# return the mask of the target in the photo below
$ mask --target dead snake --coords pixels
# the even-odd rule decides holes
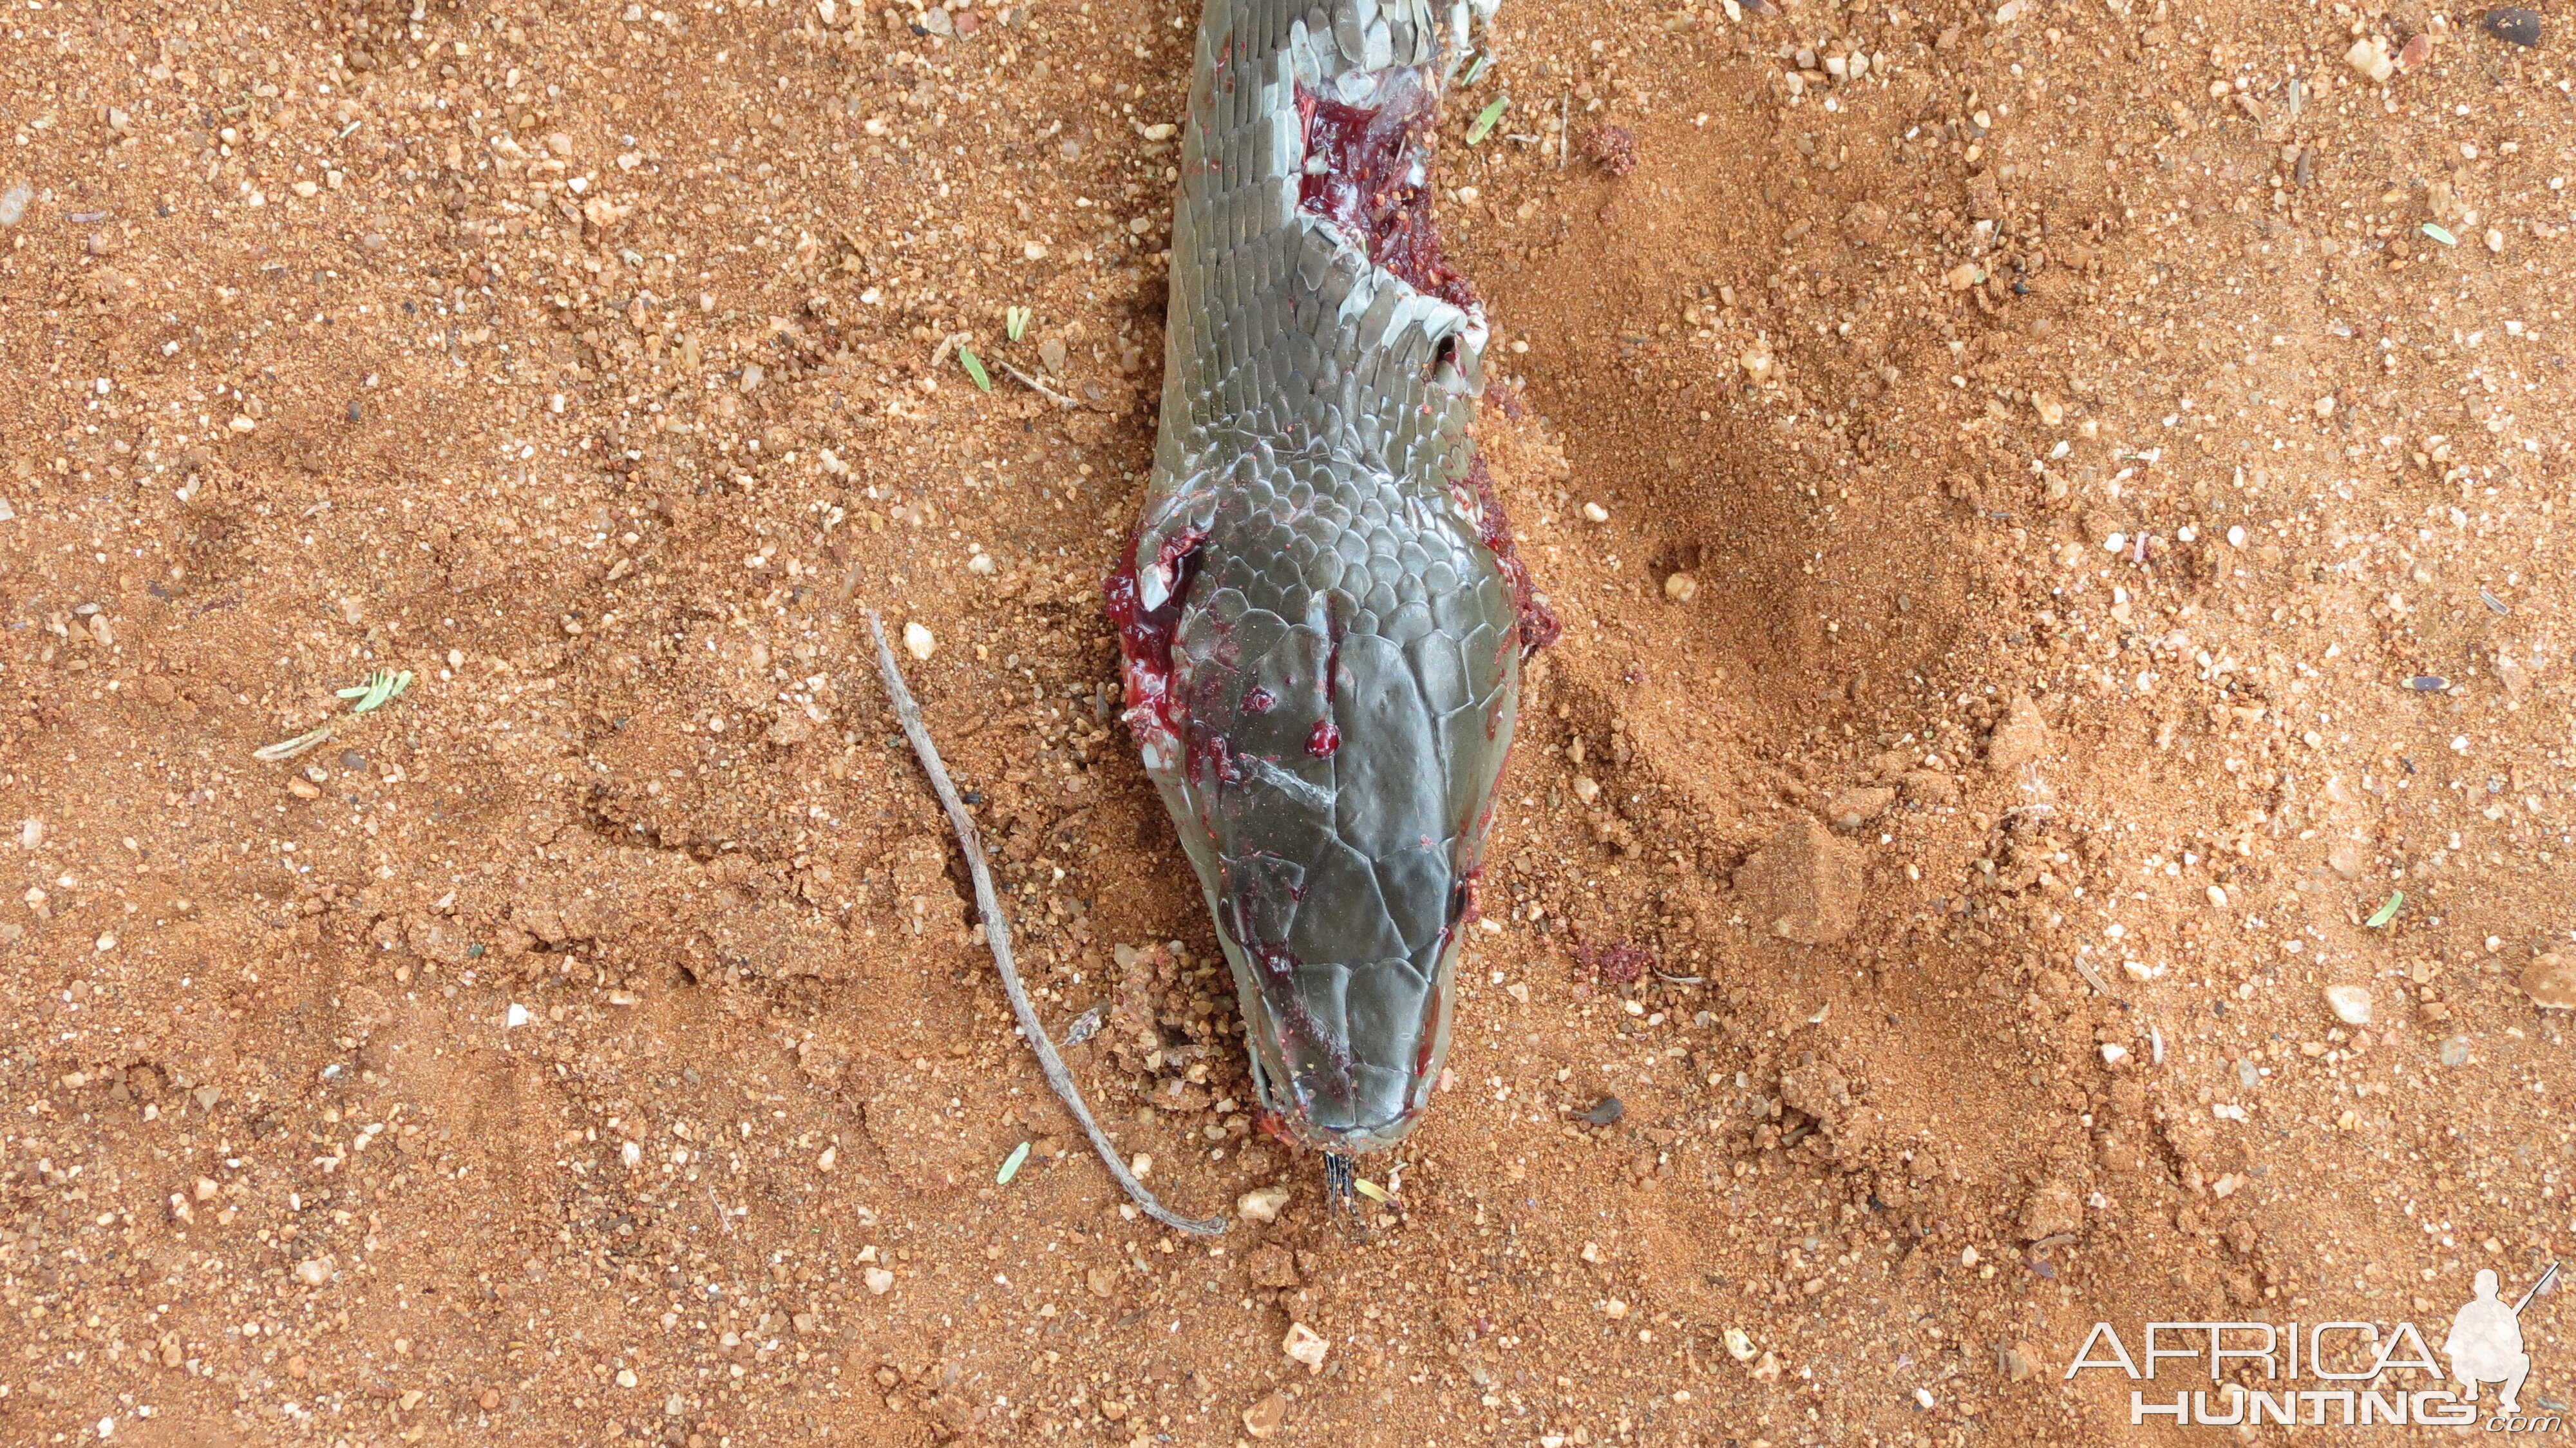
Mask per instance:
[[[1557,631],[1511,548],[1503,511],[1468,435],[1488,332],[1476,293],[1444,264],[1431,222],[1430,165],[1444,83],[1494,2],[1209,0],[1199,27],[1174,223],[1160,433],[1148,494],[1126,555],[1105,586],[1123,650],[1126,718],[1202,888],[1239,993],[1261,1106],[1291,1137],[1342,1158],[1394,1145],[1429,1105],[1452,1029],[1453,980],[1518,704],[1521,659]]]

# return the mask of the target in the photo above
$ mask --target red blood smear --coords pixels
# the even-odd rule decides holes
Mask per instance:
[[[1477,299],[1472,285],[1445,265],[1431,212],[1430,139],[1437,122],[1437,101],[1412,70],[1393,73],[1382,87],[1387,103],[1367,108],[1344,104],[1299,88],[1295,101],[1305,125],[1307,156],[1325,161],[1322,175],[1310,171],[1300,179],[1300,206],[1307,212],[1334,222],[1363,245],[1372,261],[1423,292],[1467,308]],[[1425,178],[1421,185],[1412,180],[1418,167]]]
[[[1467,480],[1477,499],[1479,537],[1493,554],[1511,590],[1518,619],[1519,643],[1524,655],[1554,643],[1561,636],[1561,625],[1538,595],[1526,567],[1518,557],[1512,541],[1509,519],[1481,456],[1472,463]]]
[[[1163,605],[1150,611],[1142,607],[1138,581],[1137,538],[1131,538],[1117,567],[1104,582],[1106,608],[1118,633],[1123,663],[1122,673],[1130,727],[1142,743],[1149,733],[1161,732],[1177,744],[1184,725],[1183,710],[1170,692],[1171,648],[1183,604],[1195,572],[1194,552],[1205,533],[1188,529],[1165,541],[1156,562],[1175,575]]]

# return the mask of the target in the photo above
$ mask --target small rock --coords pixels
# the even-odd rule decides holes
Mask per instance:
[[[1579,776],[1573,781],[1572,788],[1579,801],[1586,805],[1592,804],[1598,797],[1600,788],[1597,782],[1588,776]]]
[[[0,228],[14,227],[23,219],[28,205],[33,196],[32,187],[21,181],[0,192]]]
[[[285,1364],[289,1378],[299,1380],[305,1379],[309,1373],[309,1364],[306,1358],[299,1354],[290,1356]]]
[[[1900,785],[1903,796],[1908,802],[1925,807],[1933,807],[1952,803],[1957,797],[1958,786],[1950,776],[1937,770],[1926,768],[1906,772],[1901,778]]]
[[[2076,1232],[2082,1227],[2082,1201],[2075,1187],[2062,1180],[2052,1179],[2035,1188],[2026,1202],[2020,1220],[2022,1237],[2026,1241],[2037,1241],[2047,1237]]]
[[[1625,1106],[1617,1096],[1605,1096],[1590,1107],[1575,1114],[1578,1119],[1597,1127],[1613,1125],[1623,1118]]]
[[[2049,728],[2035,703],[2026,695],[2016,695],[2009,706],[2005,718],[1996,725],[1990,736],[1986,758],[1988,769],[1997,774],[2010,774],[2044,756],[2050,748]]]
[[[12,521],[17,516],[12,506],[5,497],[0,497],[0,522]]]
[[[1739,1327],[1728,1327],[1723,1334],[1724,1346],[1729,1355],[1740,1362],[1750,1362],[1757,1356],[1757,1349],[1747,1333]]]
[[[1276,1184],[1245,1193],[1237,1201],[1237,1212],[1247,1219],[1264,1223],[1277,1221],[1291,1198],[1291,1190],[1286,1184]]]
[[[632,1368],[618,1370],[614,1379],[618,1387],[625,1389],[632,1389],[638,1387],[640,1379]]]
[[[2440,1063],[2447,1067],[2455,1067],[2465,1064],[2470,1057],[2471,1047],[2468,1038],[2464,1036],[2452,1036],[2444,1040],[2439,1051]]]
[[[295,1269],[296,1278],[307,1286],[319,1287],[327,1283],[331,1275],[331,1263],[325,1258],[314,1258],[301,1261]]]
[[[1848,832],[1857,830],[1884,812],[1894,802],[1896,791],[1883,787],[1860,787],[1844,791],[1833,798],[1826,808],[1827,819],[1834,828]]]
[[[1265,1439],[1277,1434],[1284,1425],[1287,1411],[1287,1401],[1281,1393],[1274,1391],[1244,1410],[1241,1416],[1247,1434],[1254,1439]]]
[[[2481,29],[2494,38],[2524,48],[2536,47],[2541,41],[2541,17],[2532,10],[2514,7],[2487,10],[2481,21]]]
[[[2545,1009],[2576,1009],[2576,956],[2552,952],[2536,957],[2520,976],[2518,984],[2535,1005]]]
[[[1668,599],[1678,603],[1687,603],[1695,597],[1699,586],[1694,576],[1684,572],[1677,572],[1667,576],[1664,585],[1664,591]]]
[[[1329,1342],[1302,1322],[1292,1322],[1281,1343],[1283,1353],[1293,1360],[1308,1367],[1311,1373],[1321,1374],[1329,1349]]]
[[[1858,848],[1833,836],[1812,818],[1800,817],[1783,826],[1734,874],[1733,883],[1760,931],[1804,945],[1831,945],[1847,937],[1858,924],[1864,860]]]
[[[2366,861],[2357,846],[2347,843],[2338,845],[2329,851],[2326,863],[2337,875],[2348,880],[2359,878]]]
[[[45,827],[42,821],[36,818],[28,818],[21,823],[18,836],[18,843],[22,850],[32,851],[40,847],[45,837]]]
[[[1584,137],[1584,149],[1587,158],[1614,175],[1623,176],[1633,171],[1636,164],[1636,142],[1633,132],[1626,127],[1605,124],[1592,127]]]
[[[2105,1043],[2100,1046],[2101,1056],[2106,1066],[2116,1068],[2129,1058],[2130,1052],[2124,1047],[2115,1043]]]
[[[2017,1342],[2002,1349],[1999,1355],[1999,1366],[2008,1380],[2015,1382],[2027,1381],[2036,1371],[2037,1350],[2028,1342]]]
[[[1774,368],[1774,360],[1766,350],[1756,347],[1745,351],[1739,355],[1738,362],[1748,379],[1757,385],[1768,380]]]
[[[872,1267],[865,1270],[863,1277],[865,1286],[871,1294],[882,1295],[891,1289],[895,1282],[894,1274],[889,1270],[882,1267]]]
[[[917,622],[908,622],[903,629],[903,643],[906,651],[917,660],[926,661],[933,655],[937,644],[929,628]]]
[[[1605,507],[1597,502],[1587,502],[1582,505],[1581,513],[1588,521],[1598,524],[1609,521],[1609,514]]]
[[[505,1028],[513,1029],[526,1025],[531,1018],[530,1011],[523,1005],[515,1002],[508,1005],[505,1014]]]
[[[2373,82],[2385,82],[2394,72],[2394,62],[2384,49],[2384,43],[2366,38],[2356,40],[2344,56],[2347,65]]]
[[[2434,44],[2429,31],[2416,33],[2405,42],[2396,58],[2398,68],[2411,71],[2421,66],[2429,59]]]
[[[2334,1015],[2345,1024],[2357,1026],[2370,1025],[2372,1018],[2371,994],[2367,988],[2352,984],[2326,987],[2323,994]]]

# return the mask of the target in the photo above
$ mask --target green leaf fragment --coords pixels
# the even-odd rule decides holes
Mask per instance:
[[[957,350],[961,364],[973,382],[983,391],[989,393],[992,389],[990,378],[984,366],[968,346],[961,344]]]
[[[997,1172],[996,1181],[998,1185],[1006,1185],[1011,1182],[1030,1154],[1030,1144],[1024,1141],[1017,1146],[1006,1158]]]
[[[337,698],[358,700],[351,710],[352,715],[367,713],[402,695],[414,680],[414,676],[409,670],[398,673],[379,669],[371,672],[361,685],[336,691]]]
[[[2381,928],[2387,926],[2399,913],[2406,897],[2402,891],[2397,891],[2377,910],[2368,919],[2366,923],[2369,928]]]
[[[1492,130],[1511,103],[1511,98],[1507,93],[1489,102],[1479,113],[1468,129],[1465,136],[1466,143],[1472,146],[1481,142]]]
[[[2446,246],[2457,246],[2456,236],[2443,227],[2430,223],[2425,223],[2420,228],[2422,234]]]

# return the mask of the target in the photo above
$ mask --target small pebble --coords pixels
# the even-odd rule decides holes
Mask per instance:
[[[1724,1345],[1729,1355],[1739,1361],[1750,1362],[1757,1356],[1757,1349],[1747,1333],[1739,1327],[1728,1327],[1723,1334]]]
[[[2352,985],[2325,987],[2324,996],[2331,1010],[2338,1019],[2347,1025],[2364,1026],[2371,1024],[2371,996],[2368,988]]]
[[[1605,507],[1596,502],[1586,502],[1582,508],[1583,515],[1588,521],[1598,524],[1607,522],[1610,517]]]
[[[2518,985],[2537,1007],[2554,1010],[2576,1009],[2576,955],[2549,953],[2536,957],[2519,978]]]
[[[1578,1119],[1595,1126],[1608,1126],[1617,1123],[1624,1115],[1624,1103],[1615,1096],[1605,1096],[1589,1108],[1576,1114]]]
[[[2508,7],[2488,10],[2481,20],[2481,28],[2492,37],[2523,48],[2537,47],[2541,39],[2541,18],[2535,11],[2517,7]]]
[[[2444,1066],[2455,1067],[2466,1063],[2470,1054],[2470,1043],[2466,1036],[2453,1036],[2443,1041],[2438,1057]]]
[[[7,499],[0,497],[0,522],[13,521],[16,516],[14,509]]]
[[[2382,45],[2369,39],[2356,40],[2343,58],[2352,69],[2374,82],[2384,82],[2394,73],[2394,63]]]
[[[1597,799],[1600,787],[1596,781],[1587,776],[1578,776],[1573,782],[1572,787],[1579,801],[1588,806]]]
[[[18,842],[21,849],[31,851],[37,849],[42,843],[45,837],[45,827],[42,821],[36,818],[29,818],[23,821],[19,831]]]
[[[505,1028],[516,1028],[526,1025],[531,1018],[530,1012],[525,1006],[514,1002],[508,1005],[505,1015]]]
[[[864,1272],[863,1277],[866,1288],[871,1294],[882,1295],[891,1289],[894,1284],[894,1275],[890,1270],[880,1267],[870,1267]]]
[[[2241,548],[2245,546],[2247,539],[2247,533],[2243,525],[2231,525],[2227,531],[2226,536],[2228,542],[2232,547]]]
[[[925,661],[932,657],[936,647],[934,636],[928,628],[917,622],[910,622],[905,625],[903,632],[903,643],[906,651],[917,660]]]
[[[23,219],[27,206],[33,195],[32,188],[22,182],[11,186],[5,191],[0,191],[0,228],[13,227]]]
[[[1236,1204],[1239,1214],[1250,1220],[1261,1222],[1276,1222],[1291,1198],[1291,1190],[1287,1185],[1281,1184],[1256,1189],[1241,1196]]]
[[[2130,1053],[2126,1048],[2115,1043],[2106,1043],[2101,1045],[2100,1050],[2104,1063],[2108,1066],[2116,1067],[2128,1058]]]
[[[2408,679],[2406,687],[2412,691],[2428,693],[2443,692],[2449,688],[2449,682],[2445,677],[2429,675],[2419,675]]]
[[[1291,1359],[1308,1367],[1311,1373],[1320,1374],[1329,1351],[1329,1342],[1302,1322],[1292,1322],[1281,1343],[1283,1353]]]
[[[1678,603],[1687,603],[1695,597],[1699,586],[1694,576],[1687,573],[1677,572],[1667,576],[1663,589],[1668,599]]]

